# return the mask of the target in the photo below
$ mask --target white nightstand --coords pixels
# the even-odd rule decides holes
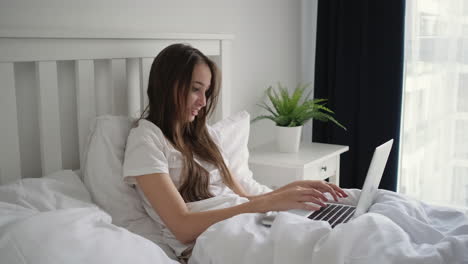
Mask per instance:
[[[339,176],[340,154],[349,150],[349,146],[317,143],[302,143],[298,153],[282,153],[277,151],[275,141],[255,148],[250,151],[249,166],[253,173],[254,179],[261,183],[266,185],[273,189],[275,189],[296,180],[302,180],[306,179],[313,180],[323,180],[329,178],[329,181],[339,185]]]

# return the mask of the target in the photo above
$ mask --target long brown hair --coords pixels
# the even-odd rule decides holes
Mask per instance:
[[[194,160],[195,156],[217,167],[225,184],[230,187],[234,185],[231,174],[227,167],[217,146],[209,135],[206,125],[207,118],[215,108],[219,92],[220,74],[215,63],[197,49],[185,44],[173,44],[162,50],[153,61],[150,72],[147,92],[149,103],[142,116],[160,128],[165,136],[176,149],[180,151],[185,160],[184,167],[181,173],[182,183],[178,189],[186,203],[214,197],[208,188],[210,179],[209,172]],[[192,74],[195,66],[202,63],[209,67],[212,76],[210,86],[206,93],[206,106],[202,108],[192,122],[188,122],[186,114],[187,100],[191,88]]]

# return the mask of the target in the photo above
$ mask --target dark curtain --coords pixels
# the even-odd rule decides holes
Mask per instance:
[[[314,98],[329,98],[327,106],[334,110],[336,119],[347,127],[347,132],[330,122],[313,121],[313,142],[349,145],[349,151],[341,155],[340,176],[340,186],[346,188],[362,188],[364,181],[375,147],[393,138],[394,144],[379,188],[396,191],[397,181],[400,126],[402,99],[405,2],[404,0],[318,0],[318,8]]]

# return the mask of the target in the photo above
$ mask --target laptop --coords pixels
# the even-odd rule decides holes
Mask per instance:
[[[358,206],[353,206],[336,203],[325,203],[328,205],[316,211],[298,210],[289,210],[288,212],[303,216],[313,220],[328,221],[333,228],[339,224],[348,222],[348,221],[361,215],[367,212],[372,204],[387,162],[393,143],[393,138],[387,142],[377,147],[374,152],[366,177],[357,205]],[[270,212],[263,217],[261,221],[264,226],[271,226],[276,216],[276,212]]]

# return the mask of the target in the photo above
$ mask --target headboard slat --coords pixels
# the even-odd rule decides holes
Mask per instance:
[[[2,94],[0,97],[0,123],[2,127],[2,131],[0,139],[0,185],[21,178],[22,174],[21,171],[21,167],[18,130],[17,111],[17,103],[15,90],[14,67],[13,63],[0,63],[0,77],[2,88]]]
[[[112,89],[111,84],[112,84],[110,60],[94,60],[95,73],[96,105],[96,113],[98,116],[112,113],[112,101],[109,97],[109,94],[112,94]]]
[[[56,62],[36,62],[36,73],[39,95],[38,101],[39,111],[39,122],[42,171],[43,176],[56,171],[62,168],[62,155],[60,126],[58,89],[57,66]]]
[[[141,112],[143,112],[145,108],[148,104],[148,100],[147,91],[149,78],[151,66],[152,66],[153,59],[145,58],[144,57],[141,61],[141,76],[142,74],[141,80],[142,78],[141,87],[141,94],[140,92],[141,98],[140,100],[141,104]]]
[[[57,61],[58,88],[60,115],[61,138],[62,146],[62,163],[63,169],[75,169],[79,168],[79,154],[78,131],[78,126],[76,110],[77,106],[76,97],[76,76],[75,61]]]
[[[112,81],[111,86],[112,91],[111,93],[112,97],[108,98],[112,101],[112,115],[127,115],[128,110],[127,105],[127,92],[126,69],[126,59],[111,59],[111,77]]]
[[[77,115],[79,135],[78,139],[79,139],[80,167],[84,162],[83,152],[89,130],[90,122],[96,115],[95,104],[95,90],[94,86],[95,82],[94,77],[94,64],[92,60],[79,60],[75,62],[76,75]]]
[[[140,108],[140,95],[141,91],[140,78],[140,63],[141,59],[136,59],[132,58],[126,60],[126,65],[127,87],[127,98],[128,116],[133,117],[139,117],[141,109]]]

